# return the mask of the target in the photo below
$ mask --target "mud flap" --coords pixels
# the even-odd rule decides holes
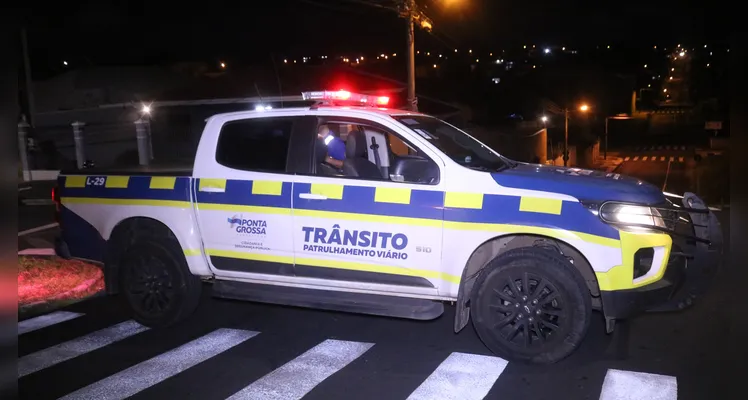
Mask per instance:
[[[699,197],[692,193],[686,192],[683,197],[683,205],[686,209],[699,210],[706,210],[706,212],[688,212],[693,223],[695,237],[702,240],[696,240],[685,238],[674,240],[674,245],[680,248],[684,252],[680,256],[685,258],[685,262],[682,282],[678,285],[676,290],[668,301],[648,310],[653,312],[672,311],[679,310],[689,307],[706,292],[721,266],[723,259],[723,237],[720,223],[714,214]],[[678,256],[676,253],[671,256]]]

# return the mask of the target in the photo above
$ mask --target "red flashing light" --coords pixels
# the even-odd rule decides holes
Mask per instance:
[[[333,97],[336,99],[343,100],[349,100],[351,96],[351,93],[348,91],[343,90],[339,90],[339,91],[334,93]]]
[[[303,92],[301,97],[305,100],[318,100],[322,102],[326,102],[332,104],[343,105],[376,106],[384,106],[388,105],[390,98],[387,96],[373,96],[356,93],[352,93],[346,90],[341,90],[335,91],[325,91]]]

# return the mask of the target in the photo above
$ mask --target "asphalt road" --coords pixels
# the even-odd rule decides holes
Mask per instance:
[[[739,390],[742,365],[748,354],[745,339],[737,333],[746,330],[746,323],[735,303],[741,299],[742,282],[748,280],[746,269],[721,271],[709,293],[691,309],[678,313],[648,314],[618,325],[614,334],[605,335],[601,316],[596,314],[584,344],[573,356],[555,365],[542,367],[508,363],[486,351],[470,325],[457,335],[452,332],[454,309],[450,305],[438,320],[422,322],[213,299],[207,290],[196,314],[181,325],[162,330],[147,330],[131,322],[116,297],[97,297],[61,310],[80,314],[73,318],[18,335],[19,389],[22,399],[73,398],[123,398],[132,394],[137,399],[189,398],[223,399],[239,393],[235,398],[316,399],[482,399],[607,399],[652,398],[671,399],[744,398]],[[719,213],[725,232],[729,232],[729,213]],[[29,320],[19,325],[26,328],[40,320]]]

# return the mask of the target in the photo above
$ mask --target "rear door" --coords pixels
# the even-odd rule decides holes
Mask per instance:
[[[208,167],[196,173],[195,200],[201,237],[213,271],[217,276],[236,277],[249,277],[255,274],[263,274],[293,276],[293,236],[289,234],[292,228],[291,210],[292,188],[292,175],[288,173],[290,142],[303,117],[291,116],[270,116],[266,117],[233,120],[223,123],[218,137],[214,163],[207,162]]]

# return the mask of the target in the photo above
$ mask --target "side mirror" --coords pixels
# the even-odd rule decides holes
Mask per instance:
[[[406,156],[400,156],[395,159],[391,171],[390,177],[393,181],[423,183],[434,183],[439,181],[439,171],[437,166],[430,159],[417,155],[408,155]]]

